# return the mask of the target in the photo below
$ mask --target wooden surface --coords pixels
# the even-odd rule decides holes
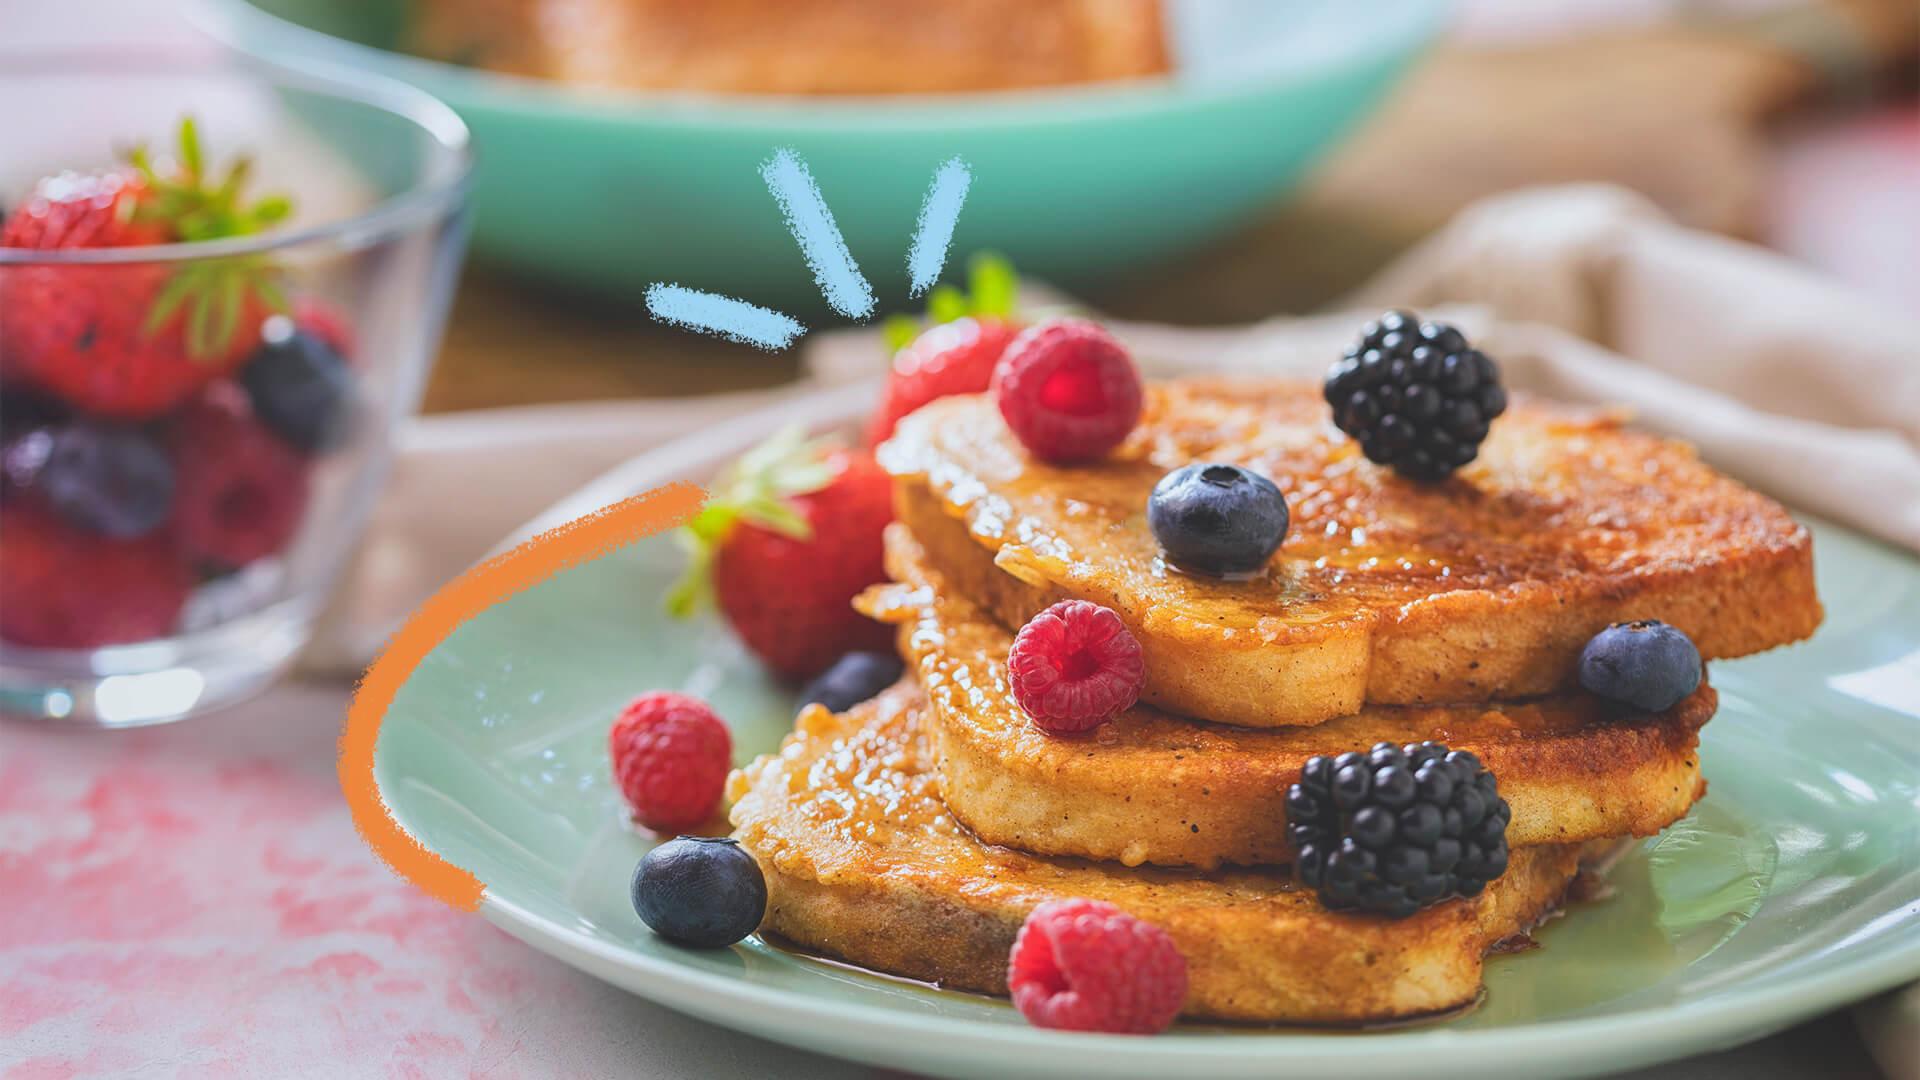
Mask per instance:
[[[660,325],[638,313],[585,307],[491,270],[471,267],[463,280],[448,327],[441,358],[427,389],[424,407],[427,412],[623,397],[679,396],[769,387],[794,379],[799,371],[797,351],[774,354]]]
[[[1525,185],[1583,180],[1611,181],[1644,192],[1686,224],[1762,240],[1770,135],[1778,118],[1821,102],[1856,100],[1885,73],[1910,63],[1920,37],[1920,7],[1907,0],[1826,0],[1741,20],[1670,25],[1504,47],[1444,45],[1410,77],[1387,106],[1288,200],[1222,242],[1085,296],[1094,307],[1132,318],[1191,324],[1234,322],[1313,308],[1353,286],[1464,205],[1485,194]],[[652,324],[640,314],[584,308],[485,268],[475,268],[462,286],[442,358],[425,400],[428,411],[630,396],[673,396],[775,386],[798,374],[794,355],[772,355]]]

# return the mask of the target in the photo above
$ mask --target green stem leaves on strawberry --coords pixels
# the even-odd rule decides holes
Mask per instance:
[[[890,354],[898,352],[917,338],[926,326],[948,323],[968,316],[1006,321],[1012,319],[1018,300],[1018,277],[1009,261],[997,254],[981,253],[969,259],[967,288],[963,290],[953,285],[938,285],[928,294],[927,315],[924,321],[908,315],[892,315],[882,323],[882,332]]]
[[[195,120],[190,115],[181,121],[172,169],[163,169],[142,145],[124,155],[145,188],[132,211],[134,222],[159,226],[172,241],[192,243],[254,235],[288,218],[293,204],[285,195],[269,195],[251,203],[241,197],[252,170],[251,158],[237,156],[217,182],[212,182]],[[193,262],[177,270],[156,298],[143,323],[143,333],[153,338],[179,315],[189,356],[197,360],[214,360],[226,355],[250,309],[281,314],[290,308],[278,280],[280,270],[263,256],[237,256]]]
[[[775,676],[798,682],[817,674],[847,652],[884,649],[894,631],[854,610],[853,599],[864,589],[885,580],[883,534],[892,517],[891,478],[867,453],[830,447],[830,440],[808,439],[799,428],[788,428],[742,457],[715,486],[714,497],[680,534],[694,553],[688,575],[666,598],[671,613],[688,614],[709,596],[736,636]]]
[[[179,314],[184,313],[183,334],[189,356],[199,361],[223,358],[233,342],[250,305],[283,315],[291,306],[277,279],[279,270],[260,256],[239,256],[205,260],[184,265],[173,273],[148,310],[141,331],[148,339],[156,336]]]
[[[715,554],[740,522],[750,523],[795,539],[810,539],[811,525],[788,500],[824,488],[834,478],[834,470],[825,458],[837,440],[830,438],[809,439],[801,426],[791,424],[743,455],[716,481],[710,497],[699,513],[679,531],[678,538],[691,555],[690,568],[666,595],[667,611],[677,617],[688,617],[712,600],[712,565]]]

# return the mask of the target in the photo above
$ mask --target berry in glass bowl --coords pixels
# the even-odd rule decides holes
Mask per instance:
[[[0,412],[0,708],[7,714],[118,727],[165,721],[236,700],[267,685],[305,643],[336,576],[352,554],[391,456],[394,427],[413,410],[441,332],[464,244],[469,157],[464,126],[445,106],[408,87],[371,79],[346,83],[293,67],[197,65],[67,57],[13,64],[0,74],[0,111],[9,117],[9,147],[0,172]]]

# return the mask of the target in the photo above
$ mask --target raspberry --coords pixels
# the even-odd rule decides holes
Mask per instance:
[[[706,703],[689,695],[655,690],[634,698],[617,717],[609,733],[609,747],[615,779],[639,823],[657,832],[670,833],[696,828],[709,820],[719,804],[731,761],[731,738],[726,726]]]
[[[1098,726],[1135,704],[1145,677],[1140,644],[1112,610],[1087,601],[1061,601],[1035,616],[1018,633],[1008,655],[1009,679],[1016,702],[1042,731],[1054,735],[1082,732]]]
[[[298,528],[309,496],[307,460],[256,421],[243,394],[230,383],[216,383],[184,409],[176,423],[176,470],[174,533],[179,547],[189,558],[232,570],[284,549]]]
[[[992,389],[1007,425],[1032,454],[1043,460],[1064,463],[1097,459],[1119,446],[1138,423],[1144,396],[1139,372],[1126,350],[1099,325],[1084,320],[1058,319],[1032,326],[1009,344],[994,371]]]
[[[1035,1027],[1123,1034],[1154,1034],[1170,1026],[1184,1003],[1188,986],[1187,962],[1167,932],[1101,901],[1073,899],[1044,903],[1031,912],[1020,929],[1010,955],[1008,981],[1014,1004]]]
[[[84,648],[152,639],[170,634],[191,589],[192,577],[158,533],[133,540],[112,539],[69,525],[49,511],[27,503],[10,504],[0,519],[0,637],[14,644],[45,648]]]

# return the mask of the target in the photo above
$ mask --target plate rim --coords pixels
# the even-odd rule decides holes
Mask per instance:
[[[827,1002],[623,949],[546,918],[484,884],[480,913],[492,924],[539,951],[577,967],[569,954],[587,954],[602,964],[646,977],[647,987],[613,983],[668,1008],[696,1013],[718,1024],[780,1040],[775,1020],[791,1025],[830,1022],[834,1043],[871,1053],[910,1054],[900,1036],[924,1039],[937,1035],[945,1058],[1045,1068],[1047,1060],[1013,1056],[1022,1053],[1070,1053],[1076,1068],[1095,1064],[1125,1072],[1199,1061],[1211,1068],[1265,1069],[1285,1063],[1392,1071],[1414,1056],[1450,1074],[1493,1066],[1511,1067],[1523,1058],[1565,1067],[1559,1075],[1600,1072],[1654,1063],[1732,1044],[1920,978],[1920,900],[1889,933],[1890,945],[1824,970],[1775,982],[1750,978],[1702,997],[1602,1016],[1578,1017],[1467,1031],[1442,1027],[1389,1032],[1386,1039],[1329,1037],[1347,1033],[1293,1029],[1220,1035],[1173,1032],[1149,1038],[1051,1031],[979,1020],[904,1012],[841,999]],[[499,545],[495,552],[616,500],[670,481],[700,477],[700,468],[724,460],[781,425],[798,422],[816,431],[845,427],[865,414],[877,379],[816,389],[735,417],[637,455],[554,503]],[[432,850],[389,802],[395,824]],[[702,995],[701,1004],[675,1000],[674,992]],[[747,1005],[756,1011],[727,1014],[724,1004]],[[1822,522],[1823,528],[1856,531]]]

